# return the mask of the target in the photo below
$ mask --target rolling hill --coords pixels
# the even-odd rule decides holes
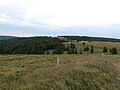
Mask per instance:
[[[0,40],[9,40],[15,38],[17,37],[9,36],[0,36]]]

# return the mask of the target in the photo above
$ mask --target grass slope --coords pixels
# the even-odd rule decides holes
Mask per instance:
[[[116,47],[118,52],[118,56],[120,53],[120,43],[118,42],[106,42],[92,41],[91,42],[85,41],[82,41],[78,42],[73,42],[76,46],[79,53],[81,49],[83,50],[85,46],[89,46],[89,48],[92,44],[94,48],[94,54],[102,54],[103,48],[103,47],[107,47],[108,49],[108,53],[105,54],[111,55],[110,54],[109,49],[114,48],[112,47]],[[85,54],[90,54],[90,51],[86,51],[88,52],[82,52]],[[65,45],[72,43],[70,42],[66,42],[63,44],[67,44]],[[81,43],[85,42],[87,44],[84,45]]]
[[[64,55],[0,55],[0,90],[120,90],[120,82],[115,79],[120,77],[120,56],[116,55],[98,55],[94,54],[90,55],[68,55],[64,54]],[[60,58],[60,64],[58,68],[56,66],[56,58],[59,56]]]

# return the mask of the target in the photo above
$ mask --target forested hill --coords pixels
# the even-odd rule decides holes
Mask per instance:
[[[62,44],[62,43],[58,38],[48,37],[26,37],[22,38],[18,37],[13,39],[8,40],[4,40],[0,41],[0,53],[13,54],[44,54],[44,51],[48,51],[46,50],[57,48],[58,44]]]
[[[69,40],[73,40],[82,41],[100,41],[113,42],[120,42],[120,39],[110,38],[99,37],[95,37],[81,36],[61,36],[59,37],[63,37]]]
[[[9,36],[0,36],[0,40],[9,40],[15,38],[17,37]]]
[[[53,51],[53,53],[60,54],[64,53],[63,52],[64,49],[65,51],[65,45],[62,43],[65,41],[77,40],[78,41],[99,41],[120,42],[120,39],[104,38],[93,37],[79,36],[65,36],[53,37],[49,37],[46,36],[42,37],[15,37],[11,38],[13,37],[9,38],[9,36],[7,40],[7,37],[5,40],[5,38],[1,40],[0,41],[0,54],[44,54],[46,50],[47,53],[50,53],[48,52],[51,48]]]

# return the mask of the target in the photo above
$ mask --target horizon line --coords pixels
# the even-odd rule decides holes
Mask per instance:
[[[0,35],[1,36],[5,36],[18,37],[22,38],[27,37],[25,38],[30,37],[54,37],[67,36],[73,36],[86,37],[91,37],[104,38],[109,38],[116,39],[120,39],[119,37],[115,37],[103,36],[99,36],[87,35],[75,35],[69,34],[71,35],[35,35],[23,36],[11,35]]]

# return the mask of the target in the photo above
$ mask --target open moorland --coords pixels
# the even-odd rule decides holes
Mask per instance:
[[[120,90],[120,58],[119,54],[120,48],[120,43],[106,42],[86,42],[86,46],[91,45],[89,46],[93,45],[94,47],[94,53],[91,54],[89,51],[85,52],[83,52],[83,54],[56,54],[52,54],[46,55],[48,54],[40,55],[31,55],[33,54],[28,55],[18,54],[14,55],[9,54],[5,55],[0,55],[0,90]],[[103,47],[107,47],[108,49],[114,47],[116,47],[118,51],[118,55],[111,55],[109,51],[103,55],[102,52]],[[82,42],[74,42],[78,50],[84,47],[84,45],[82,45]],[[60,61],[58,66],[56,65],[57,61],[57,57],[59,57]],[[64,44],[68,44],[70,42],[68,42]],[[49,51],[52,52],[52,50]]]

